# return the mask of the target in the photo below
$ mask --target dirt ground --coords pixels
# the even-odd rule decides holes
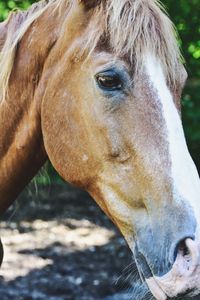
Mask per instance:
[[[0,300],[153,300],[153,298],[139,281],[138,275],[129,249],[121,235],[95,203],[87,194],[68,185],[56,185],[42,189],[37,193],[29,188],[2,218],[0,230],[5,252],[4,261],[0,270]],[[197,296],[194,300],[200,300]]]
[[[0,273],[0,300],[93,300],[112,299],[106,297],[111,296],[120,299],[128,299],[126,294],[117,294],[131,288],[131,280],[136,280],[134,272],[130,273],[133,268],[131,254],[123,239],[113,225],[86,193],[66,185],[67,186],[54,186],[40,190],[37,195],[30,190],[25,192],[15,204],[5,215],[2,220],[0,233],[4,246],[5,253],[4,260]]]

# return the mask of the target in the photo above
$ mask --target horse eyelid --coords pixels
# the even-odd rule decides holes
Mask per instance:
[[[109,92],[118,91],[122,91],[124,87],[124,79],[119,72],[116,72],[112,70],[108,70],[106,71],[97,73],[95,76],[95,79],[97,84],[101,89],[106,91]],[[106,85],[107,82],[107,87]],[[113,85],[111,84],[113,83]],[[110,87],[109,85],[110,83]],[[113,79],[113,82],[112,81]]]

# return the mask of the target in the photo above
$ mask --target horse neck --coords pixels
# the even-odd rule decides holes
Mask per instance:
[[[45,161],[46,157],[43,145],[41,130],[39,121],[35,115],[34,108],[30,107],[29,106],[27,112],[22,108],[16,109],[1,107],[0,112],[1,123],[0,126],[0,212],[3,212],[11,203],[24,187],[32,178],[36,173]]]
[[[44,148],[43,141],[40,118],[40,104],[45,88],[45,80],[43,80],[42,88],[38,89],[41,79],[44,65],[46,58],[55,42],[56,37],[56,32],[54,32],[54,28],[58,30],[56,17],[48,18],[51,13],[47,10],[28,30],[20,42],[15,57],[14,64],[9,82],[8,95],[6,100],[0,104],[0,197],[0,213],[4,212],[24,187],[33,177],[45,162],[46,158],[46,153]],[[0,38],[6,37],[6,32],[9,27],[8,24],[0,26]],[[51,32],[45,30],[47,22]],[[42,41],[42,45],[38,44]]]

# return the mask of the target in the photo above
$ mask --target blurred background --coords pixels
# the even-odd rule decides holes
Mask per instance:
[[[27,300],[31,299],[66,300],[105,300],[129,299],[127,292],[132,291],[132,282],[138,280],[135,270],[135,266],[131,263],[131,254],[121,235],[86,193],[64,183],[48,162],[43,170],[38,174],[14,204],[1,219],[0,235],[5,246],[5,258],[0,274],[0,300]],[[200,0],[162,0],[170,17],[175,24],[180,37],[179,41],[186,64],[189,78],[182,97],[183,122],[190,152],[200,172],[200,60]],[[0,0],[0,21],[4,20],[8,15],[10,11],[18,8],[27,9],[35,0]],[[141,291],[137,290],[138,296],[134,299],[141,300],[146,296],[139,296]]]

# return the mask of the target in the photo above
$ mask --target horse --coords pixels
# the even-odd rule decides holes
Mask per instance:
[[[157,300],[176,299],[185,295],[191,299],[200,293],[200,207],[199,203],[200,183],[198,174],[187,147],[181,120],[181,95],[187,77],[182,56],[178,44],[176,31],[159,0],[42,0],[24,12],[13,12],[0,26],[0,208],[0,214],[5,211],[24,187],[34,176],[48,158],[63,179],[86,190],[120,230],[132,252],[140,277]],[[3,257],[3,250],[1,245],[1,261]]]

